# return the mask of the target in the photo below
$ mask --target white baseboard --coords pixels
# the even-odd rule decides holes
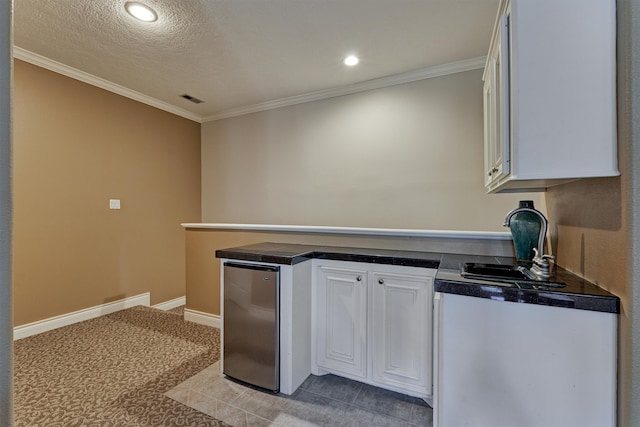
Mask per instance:
[[[183,297],[179,297],[165,302],[154,305],[151,307],[158,309],[166,311],[178,307],[182,306],[186,304],[186,298],[184,295]]]
[[[27,337],[62,327],[108,314],[138,305],[150,306],[150,293],[149,292],[130,297],[120,300],[61,315],[19,326],[14,328],[13,334],[15,340]]]
[[[189,321],[200,324],[217,328],[220,328],[221,324],[219,315],[216,315],[185,308],[184,313],[184,320]]]

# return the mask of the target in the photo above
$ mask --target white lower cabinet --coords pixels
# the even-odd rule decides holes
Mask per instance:
[[[371,332],[370,336],[372,356],[372,380],[377,383],[402,388],[423,395],[431,395],[432,335],[431,331],[433,299],[433,281],[432,277],[390,273],[372,272],[372,300],[370,318]]]
[[[367,271],[327,267],[319,267],[317,271],[318,287],[316,291],[317,323],[317,365],[336,372],[341,372],[361,378],[366,377],[366,339]]]
[[[331,373],[430,400],[432,396],[432,361],[433,285],[436,269],[335,261],[314,260],[315,264],[312,291],[313,321],[312,352],[312,373],[317,374]]]

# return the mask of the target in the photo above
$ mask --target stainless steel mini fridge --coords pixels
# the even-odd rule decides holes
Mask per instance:
[[[279,268],[272,266],[224,262],[223,345],[223,373],[230,377],[268,390],[277,391],[279,387]]]

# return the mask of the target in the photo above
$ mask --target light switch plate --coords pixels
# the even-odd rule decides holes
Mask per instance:
[[[112,209],[120,209],[120,199],[110,199],[109,202],[109,208]]]

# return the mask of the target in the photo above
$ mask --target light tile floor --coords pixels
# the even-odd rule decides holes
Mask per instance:
[[[311,375],[292,396],[270,393],[255,389],[228,379],[220,373],[219,363],[216,363],[167,392],[166,396],[236,427],[255,426],[286,426],[290,427],[317,426],[399,426],[408,427],[413,426],[428,427],[432,426],[432,409],[422,400],[332,375],[318,376]]]

